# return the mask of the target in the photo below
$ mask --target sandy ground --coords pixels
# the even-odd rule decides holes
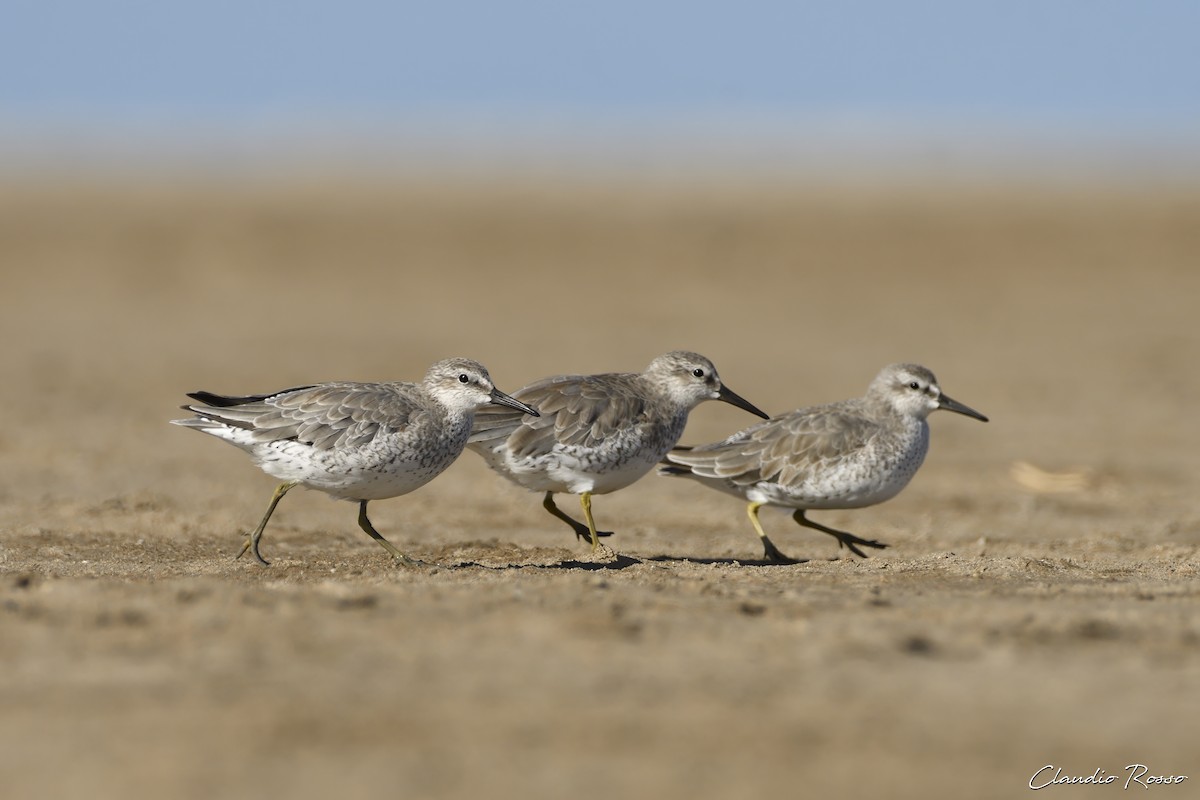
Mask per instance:
[[[1068,776],[1117,775],[1108,786],[1048,786],[1048,796],[1093,797],[1120,794],[1132,763],[1188,781],[1155,789],[1155,797],[1200,797],[1200,491],[1200,323],[1200,189],[1124,186],[982,185],[487,178],[471,181],[398,176],[373,180],[100,180],[70,184],[8,183],[0,192],[0,409],[0,777],[6,797],[557,797],[752,798],[772,796],[1018,797],[1047,764]],[[484,361],[503,390],[551,373],[638,370],[657,354],[681,347],[710,355],[731,387],[771,413],[859,394],[882,364],[903,359],[930,365],[948,393],[992,416],[990,425],[946,413],[932,417],[933,451],[908,490],[882,507],[812,516],[893,546],[867,560],[839,556],[834,542],[774,511],[763,515],[775,543],[807,564],[767,566],[740,502],[689,483],[652,476],[594,505],[621,558],[602,566],[531,495],[499,480],[470,453],[423,490],[372,506],[375,525],[401,548],[442,568],[399,570],[355,525],[355,507],[306,491],[287,496],[263,542],[270,569],[232,557],[266,505],[273,483],[230,446],[166,424],[188,390],[247,393],[330,379],[416,379],[434,359],[460,354]],[[694,411],[684,441],[712,441],[751,422],[742,411],[709,403]],[[1015,480],[1016,461],[1060,476]]]

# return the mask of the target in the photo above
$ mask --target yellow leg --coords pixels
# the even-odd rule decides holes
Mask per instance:
[[[758,502],[750,502],[747,507],[747,513],[763,545],[765,558],[771,562],[795,564],[800,562],[783,554],[771,541],[765,533],[758,516],[758,511],[766,503]]]
[[[397,563],[407,566],[414,566],[422,563],[405,555],[389,542],[380,534],[376,531],[367,516],[366,510],[368,501],[360,501],[358,521],[360,528],[375,540],[390,553]]]
[[[591,507],[591,492],[585,492],[580,495],[581,505],[584,513],[590,535],[593,553],[597,552],[598,544],[598,535],[592,514]]]
[[[259,551],[259,542],[268,522],[280,500],[287,492],[298,484],[294,482],[284,482],[277,486],[267,510],[257,528],[253,533],[248,535],[247,540],[235,560],[241,558],[249,549],[257,562],[264,566],[270,566],[268,562],[262,557]]]
[[[578,539],[591,539],[589,528],[562,512],[556,505],[553,499],[553,492],[547,491],[543,500],[543,506],[547,512],[571,526],[571,527]],[[597,531],[597,536],[607,536],[612,534]]]

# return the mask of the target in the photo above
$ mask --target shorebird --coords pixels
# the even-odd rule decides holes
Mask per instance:
[[[796,410],[740,431],[720,442],[670,451],[658,473],[690,478],[748,501],[747,513],[763,545],[766,559],[780,563],[797,563],[778,550],[765,533],[757,515],[763,505],[793,508],[796,523],[828,534],[859,557],[866,557],[859,546],[884,549],[887,545],[839,531],[807,519],[807,510],[861,508],[881,503],[895,496],[907,485],[924,460],[929,445],[928,415],[939,408],[987,422],[987,417],[944,394],[931,370],[915,364],[893,364],[881,370],[863,397]]]
[[[249,535],[238,559],[248,550],[261,565],[269,565],[258,550],[262,533],[281,498],[298,484],[359,504],[358,525],[402,564],[415,564],[375,530],[367,516],[367,502],[407,494],[435,478],[461,454],[470,433],[475,412],[489,403],[507,406],[519,414],[537,416],[537,410],[497,390],[484,366],[472,360],[455,358],[433,363],[421,383],[395,382],[375,383],[327,382],[260,395],[226,396],[200,391],[187,395],[200,404],[181,406],[197,416],[171,422],[213,435],[246,451],[260,469],[281,481],[257,529]]]
[[[478,413],[468,447],[481,455],[492,469],[522,487],[544,493],[543,508],[570,526],[579,540],[588,537],[595,553],[599,535],[592,515],[591,496],[609,493],[628,486],[651,470],[680,438],[691,410],[702,401],[713,399],[727,402],[766,419],[767,415],[723,385],[711,361],[693,352],[675,351],[655,358],[642,373],[612,373],[592,375],[561,375],[542,379],[515,392],[513,397],[537,407],[543,415],[534,419],[500,408],[487,408]],[[554,503],[554,493],[579,494],[586,526],[560,510]]]

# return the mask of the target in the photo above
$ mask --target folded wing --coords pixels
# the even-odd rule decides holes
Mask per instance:
[[[877,426],[849,413],[835,404],[785,414],[746,429],[722,441],[685,450],[675,450],[668,454],[667,461],[699,477],[727,480],[738,486],[747,486],[762,482],[776,483],[785,486],[793,485],[832,462],[845,458],[846,454],[865,447],[877,431]]]
[[[589,376],[562,376],[537,382],[518,391],[514,396],[538,409],[541,415],[535,418],[505,407],[487,406],[476,413],[470,443],[493,448],[504,440],[510,452],[519,459],[549,453],[557,445],[595,447],[630,423],[636,424],[644,418],[645,401],[633,383],[635,375],[607,375],[602,383]]]
[[[256,442],[295,440],[321,450],[362,446],[370,443],[378,437],[403,431],[423,409],[405,384],[360,384],[347,382],[295,388],[272,394],[236,397],[199,392],[188,395],[203,404],[184,406],[200,418],[191,422],[195,428],[214,423],[249,431]]]

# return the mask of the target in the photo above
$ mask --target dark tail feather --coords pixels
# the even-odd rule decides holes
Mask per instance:
[[[262,395],[240,396],[225,396],[205,391],[199,391],[186,394],[191,398],[211,407],[222,408],[238,406],[261,401],[280,394],[312,388],[312,386],[303,386]]]

